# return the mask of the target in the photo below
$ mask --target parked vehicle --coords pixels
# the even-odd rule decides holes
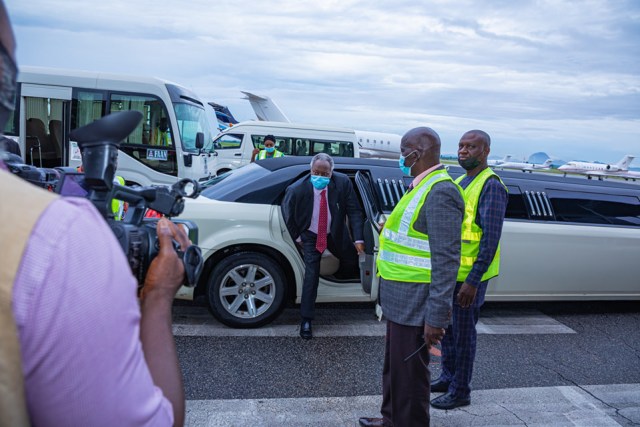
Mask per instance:
[[[130,184],[148,185],[153,184],[172,184],[179,178],[191,178],[197,180],[207,180],[211,175],[208,164],[212,155],[201,151],[205,141],[210,141],[212,137],[203,104],[196,95],[181,86],[155,78],[131,76],[25,66],[20,69],[15,111],[6,128],[4,134],[17,138],[25,162],[40,167],[70,166],[75,167],[81,165],[81,158],[77,143],[69,138],[70,132],[112,112],[131,110],[141,111],[144,121],[121,143],[118,157],[118,174]]]
[[[640,299],[640,264],[638,258],[640,243],[640,186],[622,182],[597,182],[546,174],[524,174],[517,172],[497,171],[509,189],[509,200],[502,240],[502,259],[500,275],[489,283],[487,299],[505,301],[550,300],[609,300]],[[300,301],[304,263],[285,226],[280,206],[286,188],[308,172],[311,157],[291,157],[263,160],[212,179],[198,199],[188,200],[182,217],[196,222],[199,228],[199,242],[205,258],[205,269],[197,288],[182,288],[179,297],[188,299],[205,294],[213,316],[232,327],[256,327],[270,322],[286,304]],[[335,170],[350,175],[366,216],[365,231],[366,256],[360,259],[360,274],[346,277],[333,269],[325,269],[320,281],[317,301],[322,302],[377,301],[379,283],[374,262],[378,247],[378,221],[391,212],[412,179],[403,175],[395,163],[377,159],[335,158]],[[456,165],[449,170],[454,179],[463,171]],[[336,260],[323,259],[323,263],[328,264]]]
[[[355,131],[346,129],[314,125],[308,125],[278,122],[255,122],[251,121],[235,124],[221,133],[214,139],[212,149],[215,150],[216,155],[212,169],[217,175],[250,163],[254,148],[264,149],[263,140],[266,135],[274,135],[276,139],[276,149],[288,156],[312,156],[320,152],[327,153],[334,157],[359,157]]]

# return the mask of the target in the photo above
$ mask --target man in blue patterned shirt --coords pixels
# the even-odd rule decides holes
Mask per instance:
[[[476,348],[476,325],[481,307],[484,302],[488,280],[499,274],[500,247],[499,243],[508,199],[506,188],[498,176],[488,167],[487,160],[490,150],[490,136],[481,130],[472,130],[465,133],[460,140],[458,150],[458,162],[467,172],[456,181],[463,188],[465,203],[465,218],[463,222],[462,237],[461,264],[453,299],[452,324],[448,327],[442,341],[442,372],[441,377],[431,383],[431,392],[446,392],[430,402],[432,406],[439,409],[451,409],[470,404],[470,385]]]

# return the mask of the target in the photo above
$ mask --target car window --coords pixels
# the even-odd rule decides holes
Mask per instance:
[[[549,190],[550,200],[558,220],[562,221],[597,224],[607,224],[640,226],[640,198],[633,196],[606,194],[591,192],[577,192],[554,190]]]

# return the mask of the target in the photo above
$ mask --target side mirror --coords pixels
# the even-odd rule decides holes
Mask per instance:
[[[201,150],[204,146],[204,136],[203,132],[198,132],[196,135],[195,143],[195,147],[199,150]]]

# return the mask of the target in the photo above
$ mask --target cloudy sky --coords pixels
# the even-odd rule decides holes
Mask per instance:
[[[615,162],[627,153],[640,157],[640,2],[633,0],[560,0],[428,1],[382,0],[377,2],[344,0],[305,1],[289,0],[220,2],[204,0],[171,1],[161,0],[5,0],[18,40],[18,64],[156,76],[176,82],[195,91],[204,100],[226,104],[240,121],[256,118],[241,89],[272,97],[292,121],[402,134],[412,127],[425,125],[434,128],[442,137],[444,153],[455,152],[461,133],[478,127],[492,135],[492,154],[525,157],[540,150],[565,160],[579,159]]]

